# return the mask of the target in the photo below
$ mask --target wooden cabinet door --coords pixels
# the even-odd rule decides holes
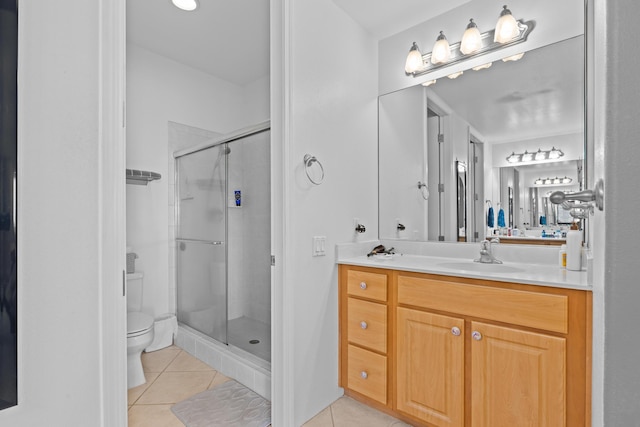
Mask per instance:
[[[397,350],[396,409],[436,426],[462,426],[464,422],[464,320],[405,308],[397,308]]]
[[[471,427],[511,427],[516,426],[561,427],[566,425],[566,339],[533,332],[529,332],[472,321],[471,342],[472,375],[471,386]]]

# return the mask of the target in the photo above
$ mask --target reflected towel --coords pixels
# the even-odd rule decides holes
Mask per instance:
[[[487,220],[487,226],[491,228],[495,227],[494,226],[494,211],[492,207],[489,207],[488,211]]]
[[[498,215],[498,219],[497,221],[498,227],[505,227],[505,225],[504,212],[502,208],[499,211]]]

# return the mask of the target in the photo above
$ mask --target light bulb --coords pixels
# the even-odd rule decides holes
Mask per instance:
[[[434,45],[431,56],[431,61],[434,65],[448,62],[450,58],[450,47],[448,42],[445,36],[441,30],[439,35],[435,44]]]
[[[421,53],[416,43],[414,41],[412,46],[407,57],[405,65],[405,71],[407,74],[411,74],[421,69],[424,65]]]
[[[517,22],[505,4],[496,25],[494,37],[494,42],[502,43],[502,44],[506,43],[510,41],[519,35],[519,30]]]
[[[460,52],[465,55],[473,53],[480,49],[482,45],[482,41],[480,32],[477,26],[471,18],[470,21],[463,35],[462,40],[460,46]]]
[[[557,159],[563,156],[564,154],[561,150],[557,149],[556,150],[554,146],[549,152],[548,158],[551,159]]]
[[[556,177],[555,178],[553,181],[554,184],[561,184],[562,180],[560,178]]]
[[[539,149],[535,155],[535,160],[538,161],[545,160],[547,156],[547,153],[542,151]]]
[[[187,11],[194,11],[198,6],[197,0],[172,0],[172,3],[177,7],[182,10]]]
[[[537,178],[539,179],[535,180],[534,184],[537,185],[541,185],[543,184],[543,180],[541,178]]]
[[[520,161],[520,155],[516,155],[515,152],[512,152],[512,155],[509,156],[505,159],[510,163],[516,163]]]
[[[570,178],[566,176],[562,179],[562,183],[564,184],[568,184],[572,182],[572,178]]]
[[[551,185],[552,183],[552,182],[551,178],[547,178],[544,182],[545,185]]]
[[[533,153],[530,153],[525,150],[525,151],[522,156],[522,162],[529,162],[533,160]]]

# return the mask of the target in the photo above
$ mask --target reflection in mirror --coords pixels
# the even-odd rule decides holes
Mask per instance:
[[[455,167],[457,171],[457,206],[456,213],[457,217],[458,241],[465,242],[466,240],[466,214],[467,210],[466,201],[466,191],[467,167],[465,162],[456,161]]]
[[[544,227],[564,225],[558,218],[564,215],[551,207],[546,199],[549,190],[579,191],[583,182],[581,165],[584,159],[584,36],[578,36],[530,51],[518,62],[496,62],[488,69],[466,72],[455,80],[443,78],[431,87],[416,86],[381,96],[379,100],[379,171],[380,187],[379,238],[384,239],[477,241],[511,228],[532,237],[539,237]],[[564,154],[558,158],[511,163],[506,159],[513,153],[533,153],[559,148]],[[505,212],[505,230],[496,230],[487,226],[487,200],[497,207],[499,203]],[[455,160],[466,163],[465,215],[459,215],[459,177]],[[430,197],[425,201],[416,185],[424,181],[428,186]],[[399,218],[406,227],[405,233],[397,233],[395,225]],[[552,184],[557,179],[571,178],[571,184]],[[464,235],[460,224],[460,216],[465,218]],[[437,121],[428,116],[436,114]],[[552,183],[544,184],[548,177]]]

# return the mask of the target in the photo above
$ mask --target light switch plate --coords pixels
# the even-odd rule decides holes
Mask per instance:
[[[317,256],[325,256],[326,254],[326,236],[315,236],[313,237],[312,246],[312,256],[316,257]]]

